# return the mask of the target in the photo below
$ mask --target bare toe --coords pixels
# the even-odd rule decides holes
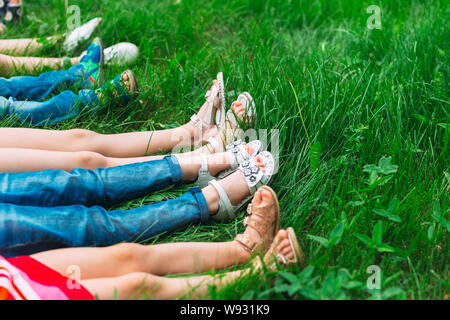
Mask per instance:
[[[274,240],[276,246],[278,246],[284,239],[288,239],[288,235],[286,231],[287,230],[281,229],[283,230],[279,230]]]
[[[278,248],[282,251],[287,248],[289,248],[290,244],[289,240],[286,238],[284,238],[280,243],[278,246]]]
[[[267,190],[264,190],[264,188],[261,192],[262,195],[263,205],[267,206],[268,205],[272,204],[274,200],[273,197],[272,193]]]
[[[295,259],[294,253],[292,249],[287,253],[285,254],[285,258],[287,258],[287,259],[292,261],[293,260]]]
[[[252,204],[256,206],[254,207],[259,207],[261,204],[263,200],[262,196],[262,192],[258,191],[257,191],[254,196],[253,199]]]
[[[286,246],[288,247],[284,247],[281,251],[280,253],[284,256],[287,257],[287,255],[288,255],[292,252],[292,248],[291,250],[290,246]]]

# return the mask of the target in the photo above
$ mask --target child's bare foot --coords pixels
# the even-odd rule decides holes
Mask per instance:
[[[194,152],[199,153],[211,153],[224,151],[226,146],[227,145],[239,139],[243,134],[243,130],[238,126],[234,124],[229,120],[227,119],[224,124],[221,128],[214,126],[205,132],[202,143],[205,145]],[[231,107],[238,121],[243,121],[245,117],[245,113],[246,111],[244,105],[239,101],[234,101]]]
[[[285,230],[280,230],[277,234],[270,248],[264,257],[264,264],[268,267],[275,271],[277,267],[277,264],[281,266],[290,266],[296,264],[302,265],[304,262],[303,254],[301,249],[298,243],[294,230],[290,227]],[[253,261],[254,268],[262,268],[261,258],[258,258]]]

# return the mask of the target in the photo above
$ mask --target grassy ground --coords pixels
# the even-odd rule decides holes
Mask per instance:
[[[85,115],[58,125],[61,129],[79,127],[110,133],[173,127],[185,122],[200,107],[205,92],[218,71],[224,72],[230,102],[233,92],[249,91],[256,100],[258,114],[257,129],[279,129],[280,169],[271,186],[278,192],[282,209],[281,227],[294,226],[307,259],[306,269],[285,270],[275,275],[269,272],[263,277],[249,276],[222,290],[211,289],[212,299],[337,298],[370,299],[377,298],[448,299],[449,283],[448,257],[449,247],[450,134],[449,79],[449,11],[446,1],[386,1],[326,0],[162,1],[144,1],[82,0],[69,2],[81,6],[82,22],[99,15],[104,19],[99,34],[107,46],[120,41],[134,42],[141,49],[141,57],[133,68],[143,89],[140,100],[122,108],[112,106],[92,119]],[[28,3],[26,23],[5,33],[1,37],[46,36],[66,30],[64,1],[50,0]],[[240,218],[229,224],[194,225],[170,235],[148,240],[152,242],[229,240],[244,229]],[[183,192],[185,188],[155,194],[120,206],[126,208],[171,198]],[[382,30],[367,30],[367,7],[373,4],[380,5]],[[366,269],[373,264],[381,269],[381,289],[367,289],[366,282],[371,275]],[[114,67],[107,70],[109,78],[119,73],[120,68]],[[300,109],[312,146],[312,152],[301,120]],[[42,54],[65,55],[50,48]],[[9,121],[3,121],[2,126],[13,126]],[[298,107],[293,88],[298,96]]]

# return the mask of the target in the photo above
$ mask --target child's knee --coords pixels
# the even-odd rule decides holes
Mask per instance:
[[[74,158],[74,164],[76,168],[90,169],[105,168],[107,165],[107,158],[102,155],[98,153],[86,151],[79,151],[81,152],[76,152]]]

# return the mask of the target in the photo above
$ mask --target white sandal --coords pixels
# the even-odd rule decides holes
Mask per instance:
[[[262,143],[258,140],[251,141],[247,144],[239,139],[233,143],[226,146],[227,153],[229,154],[231,168],[223,171],[216,177],[213,176],[209,173],[207,159],[207,155],[203,153],[201,155],[201,165],[198,174],[198,178],[196,182],[200,188],[206,187],[211,180],[215,180],[222,179],[229,175],[237,170],[239,165],[245,161],[255,157],[261,152],[262,148]],[[245,148],[246,145],[252,147],[253,151],[250,155]]]
[[[243,92],[238,96],[237,101],[241,102],[244,107],[246,111],[244,118],[241,122],[246,120],[250,120],[253,122],[257,121],[256,120],[256,110],[255,103],[251,95],[247,92]],[[229,120],[236,128],[239,127],[238,121],[236,118],[234,111],[231,109],[227,112],[226,116],[227,120]]]
[[[210,217],[213,219],[219,221],[228,221],[234,219],[236,216],[236,212],[240,210],[243,206],[247,204],[260,186],[268,184],[273,176],[275,167],[275,161],[272,154],[267,151],[263,151],[256,157],[260,157],[260,162],[264,163],[264,172],[257,165],[255,158],[245,161],[239,165],[239,169],[243,172],[245,180],[246,181],[250,191],[250,196],[243,200],[237,206],[233,206],[230,201],[228,196],[222,186],[215,180],[211,180],[208,184],[212,185],[217,191],[220,197],[219,204],[219,211]]]
[[[207,111],[202,120],[196,113],[190,118],[196,128],[202,132],[203,128],[209,129],[213,124],[211,121],[212,115],[214,108],[214,102],[217,96],[219,96],[221,103],[221,107],[217,109],[214,119],[214,123],[219,127],[221,127],[225,121],[225,111],[224,113],[226,102],[225,97],[225,93],[223,77],[223,73],[221,71],[217,76],[218,85],[207,91],[205,97],[209,105]]]
[[[252,122],[256,121],[256,110],[254,100],[248,92],[244,92],[238,96],[237,101],[240,101],[243,105],[246,111],[243,121],[242,119],[240,122],[244,122],[247,120],[251,120]],[[237,119],[232,109],[230,109],[226,114],[226,119],[222,120],[222,125],[227,119],[233,125],[235,129],[229,129],[233,131],[233,138],[240,139],[243,133],[243,131],[240,127]],[[224,150],[223,146],[224,144],[223,142],[219,142],[215,137],[210,137],[206,140],[212,147],[216,152],[223,152]],[[219,126],[219,131],[223,127]],[[199,119],[195,121],[199,122]],[[198,123],[197,126],[201,126]]]

